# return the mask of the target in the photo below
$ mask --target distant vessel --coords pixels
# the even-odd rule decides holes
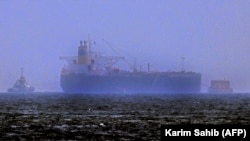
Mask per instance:
[[[211,83],[210,87],[208,88],[208,92],[211,93],[232,93],[233,91],[233,90],[230,85],[230,81],[228,80],[212,80]]]
[[[132,71],[123,70],[113,67],[114,64],[120,60],[125,60],[124,57],[118,56],[104,56],[94,52],[90,50],[92,44],[90,40],[84,42],[80,41],[80,45],[78,48],[78,56],[69,56],[61,57],[59,58],[68,61],[67,65],[62,68],[60,77],[60,81],[61,87],[64,92],[71,93],[111,93],[115,92],[142,93],[200,93],[201,85],[201,74],[194,72],[187,72],[183,70],[177,72],[173,71],[169,72],[154,72],[150,71],[150,67],[148,63],[148,71],[138,71],[136,67],[132,67]]]
[[[13,87],[9,88],[8,91],[9,92],[32,92],[36,89],[34,87],[29,85],[26,80],[23,74],[23,69],[21,69],[21,75],[19,79],[14,83]]]

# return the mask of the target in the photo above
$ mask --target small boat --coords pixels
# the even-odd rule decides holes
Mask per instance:
[[[21,68],[21,77],[14,83],[13,87],[9,88],[8,91],[9,92],[32,92],[36,89],[34,87],[29,85],[26,80],[23,74],[23,70]]]
[[[233,93],[233,90],[230,85],[230,81],[228,80],[213,80],[211,81],[211,85],[208,89],[208,92],[211,93]]]

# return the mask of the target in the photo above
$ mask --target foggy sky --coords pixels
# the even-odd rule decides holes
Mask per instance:
[[[29,84],[35,86],[37,91],[61,91],[59,80],[60,80],[60,71],[65,62],[59,59],[60,56],[72,56],[77,54],[77,48],[79,45],[79,41],[87,39],[89,34],[92,39],[96,41],[96,47],[92,47],[99,50],[103,53],[109,53],[109,49],[102,39],[107,41],[130,61],[136,58],[137,64],[143,66],[149,62],[151,65],[152,70],[165,71],[177,71],[181,70],[181,57],[185,57],[185,71],[201,72],[202,76],[202,91],[206,91],[212,79],[229,79],[235,92],[250,92],[250,45],[250,1],[244,0],[159,0],[128,0],[124,1],[110,0],[106,1],[92,0],[43,0],[39,1],[23,0],[2,0],[0,6],[0,91],[5,91],[14,84],[16,80],[20,75],[20,68],[24,68],[24,74]]]

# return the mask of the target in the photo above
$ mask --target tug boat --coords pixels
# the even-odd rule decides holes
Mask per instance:
[[[14,87],[9,88],[8,91],[8,92],[12,92],[16,93],[17,91],[17,93],[21,92],[23,93],[28,92],[32,92],[36,89],[34,87],[29,85],[26,80],[26,79],[23,74],[23,70],[21,68],[21,75],[19,79],[17,79],[13,86]]]

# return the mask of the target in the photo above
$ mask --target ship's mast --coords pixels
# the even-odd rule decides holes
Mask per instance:
[[[89,50],[88,51],[90,52],[92,44],[89,33],[88,35],[88,44]]]
[[[184,66],[185,57],[181,57],[181,71],[184,72],[185,71]]]

